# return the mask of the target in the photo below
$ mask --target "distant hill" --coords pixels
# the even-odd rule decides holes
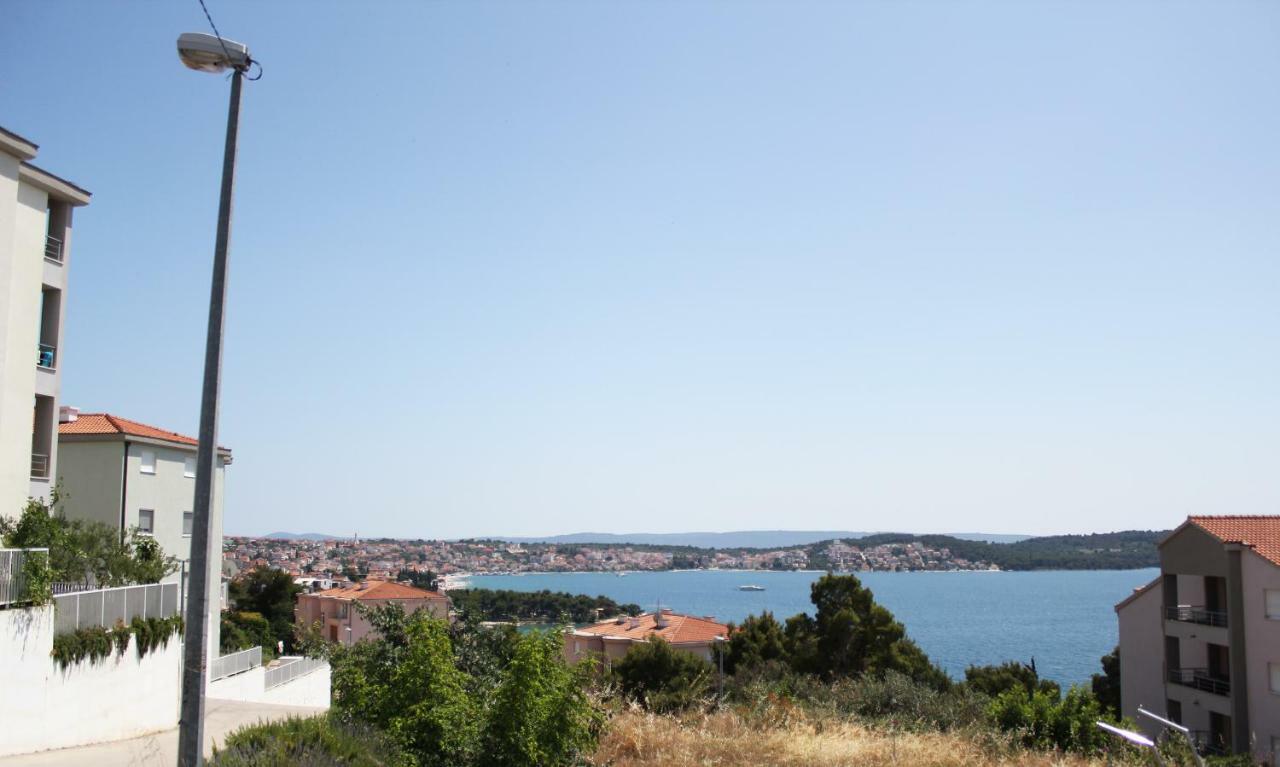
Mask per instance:
[[[301,533],[279,532],[272,532],[259,537],[268,539],[321,541],[328,540],[341,540],[345,536],[340,536],[317,533]]]
[[[496,539],[517,543],[581,544],[591,543],[621,545],[628,544],[683,546],[724,549],[739,548],[775,548],[804,545],[839,538],[858,538],[871,534],[866,532],[832,531],[804,531],[764,530],[754,531],[668,533],[634,533],[620,534],[588,532],[538,537],[517,537],[497,536]]]
[[[955,556],[974,561],[991,562],[1006,570],[1132,569],[1160,566],[1156,544],[1169,531],[1122,531],[1111,533],[1034,537],[1007,543],[991,543],[981,540],[968,540],[948,535],[920,535],[884,533],[867,536],[853,543],[864,546],[917,542],[936,548],[948,548]],[[823,565],[819,547],[811,547],[810,560],[812,564]]]

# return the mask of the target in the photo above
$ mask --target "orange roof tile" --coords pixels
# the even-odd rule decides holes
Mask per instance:
[[[1280,516],[1238,516],[1189,516],[1188,521],[1200,527],[1210,534],[1226,543],[1237,543],[1250,547],[1257,553],[1274,564],[1280,565]]]
[[[446,596],[437,591],[431,591],[390,581],[371,581],[351,587],[341,587],[315,592],[316,596],[330,597],[342,599],[357,600],[408,599],[446,599]]]
[[[633,619],[623,618],[621,623],[614,619],[577,629],[577,633],[642,641],[652,635],[661,637],[671,644],[708,643],[728,636],[728,626],[709,619],[683,615],[664,611],[663,616],[668,624],[664,627],[657,627],[654,613],[645,613]]]
[[[146,437],[194,446],[198,444],[197,439],[105,413],[82,414],[74,421],[59,424],[59,434],[117,434],[142,437]]]

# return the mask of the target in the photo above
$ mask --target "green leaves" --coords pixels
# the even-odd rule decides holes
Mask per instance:
[[[664,639],[651,635],[647,641],[633,646],[622,659],[613,664],[612,674],[625,695],[640,702],[651,710],[662,712],[683,709],[698,701],[709,691],[715,672],[709,663],[689,653],[675,650]]]

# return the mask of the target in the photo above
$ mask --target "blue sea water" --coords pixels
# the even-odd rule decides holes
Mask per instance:
[[[890,609],[924,651],[955,678],[962,678],[965,667],[1014,660],[1029,662],[1033,657],[1041,676],[1064,684],[1085,683],[1100,670],[1100,657],[1113,649],[1119,639],[1114,605],[1157,575],[1157,569],[1110,571],[858,573],[858,577],[873,591],[878,602]],[[548,590],[604,596],[651,610],[659,603],[676,611],[734,621],[769,609],[780,621],[800,611],[813,613],[808,591],[819,572],[674,571],[629,573],[624,577],[603,573],[572,573],[471,576],[471,587],[527,591]],[[746,584],[763,585],[765,592],[743,592],[737,587]]]

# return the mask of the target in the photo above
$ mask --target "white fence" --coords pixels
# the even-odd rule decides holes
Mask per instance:
[[[56,632],[60,634],[91,626],[113,627],[117,622],[130,623],[135,617],[148,618],[166,618],[177,614],[181,611],[179,583],[163,583],[130,586],[59,595],[54,596],[56,611]]]
[[[216,658],[210,663],[210,681],[219,679],[239,673],[261,666],[262,662],[262,647],[259,646]]]
[[[24,570],[25,564],[28,558],[43,557],[47,563],[49,549],[45,548],[33,548],[29,549],[0,549],[0,606],[26,601],[28,585]]]
[[[303,657],[286,657],[281,658],[281,664],[273,668],[267,668],[265,676],[265,688],[270,689],[291,681],[296,678],[328,665],[325,660]]]

